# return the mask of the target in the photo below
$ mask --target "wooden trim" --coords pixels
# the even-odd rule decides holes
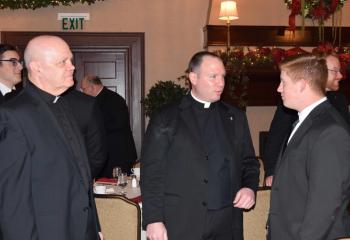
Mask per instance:
[[[230,25],[230,45],[233,46],[315,46],[319,45],[318,32],[318,27],[305,27],[305,32],[303,36],[300,27],[296,30],[294,39],[292,33],[288,31],[286,26],[242,26]],[[223,25],[208,25],[203,28],[204,36],[204,47],[213,46],[227,46],[227,27]],[[350,27],[342,27],[341,32],[342,46],[350,46]],[[325,41],[332,42],[332,27],[325,27]],[[338,38],[335,43],[338,44]]]

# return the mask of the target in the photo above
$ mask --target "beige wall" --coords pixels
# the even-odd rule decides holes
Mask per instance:
[[[61,31],[61,22],[57,20],[57,12],[89,12],[91,20],[85,22],[83,31],[90,32],[145,32],[145,80],[146,92],[157,80],[174,80],[183,73],[190,56],[195,52],[202,49],[203,43],[202,27],[206,25],[209,0],[106,0],[90,6],[78,4],[71,7],[59,7],[34,10],[0,10],[0,31]],[[236,0],[240,18],[232,23],[239,25],[286,25],[289,13],[284,4],[283,0]],[[275,107],[248,107],[247,113],[256,151],[258,152],[258,132],[268,129]],[[213,0],[213,9],[210,15],[210,24],[223,24],[223,21],[217,20],[219,0]],[[350,3],[346,2],[343,12],[343,22],[345,26],[350,26]]]

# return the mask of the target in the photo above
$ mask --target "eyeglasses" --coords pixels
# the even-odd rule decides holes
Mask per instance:
[[[334,72],[336,74],[341,72],[341,70],[339,69],[328,69],[328,71]]]
[[[15,58],[10,58],[12,59],[0,59],[0,61],[5,62],[11,62],[11,63],[13,67],[17,67],[19,65],[23,66],[23,61],[19,60]]]

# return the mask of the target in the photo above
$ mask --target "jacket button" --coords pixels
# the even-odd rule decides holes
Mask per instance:
[[[89,210],[89,207],[84,207],[83,211],[85,212]]]
[[[207,179],[202,180],[205,181],[203,182],[207,184],[208,182],[208,180]]]
[[[205,157],[205,161],[206,159],[208,162],[209,158],[207,154]]]
[[[202,203],[203,206],[207,206],[207,204],[204,200]]]

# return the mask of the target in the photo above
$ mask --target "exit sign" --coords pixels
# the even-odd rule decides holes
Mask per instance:
[[[62,26],[62,30],[83,30],[84,28],[84,21],[86,20],[90,20],[90,14],[88,13],[58,13],[58,20],[61,21]]]

